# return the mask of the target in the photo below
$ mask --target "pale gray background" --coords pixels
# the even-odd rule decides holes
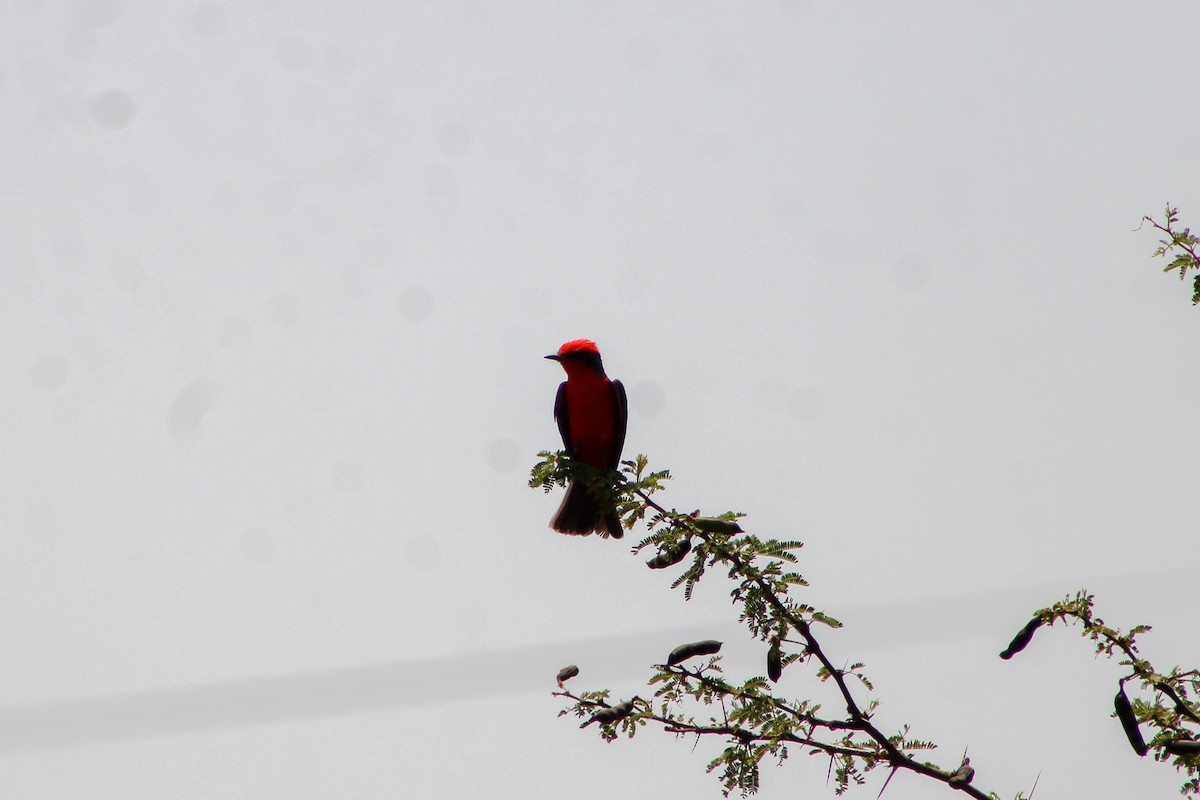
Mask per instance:
[[[554,536],[545,526],[558,500],[524,488],[536,451],[559,444],[549,408],[562,371],[540,358],[568,338],[593,337],[631,395],[628,447],[676,473],[667,499],[682,509],[745,510],[751,531],[805,540],[806,599],[849,624],[826,639],[834,659],[865,659],[885,704],[878,719],[941,742],[946,766],[969,744],[981,786],[1010,797],[1042,772],[1038,798],[1176,797],[1174,771],[1134,757],[1109,711],[1118,671],[1069,630],[1044,634],[1014,663],[995,656],[1032,610],[1087,585],[1113,624],[1155,623],[1146,653],[1164,665],[1200,662],[1194,607],[1196,326],[1186,286],[1159,274],[1139,218],[1170,200],[1200,223],[1194,3],[872,3],[152,2],[7,0],[0,21],[0,796],[27,798],[720,797],[703,766],[716,749],[654,735],[609,746],[555,716],[551,676],[562,663],[580,662],[579,686],[638,691],[647,665],[687,638],[724,637],[733,675],[761,673],[761,650],[731,625],[726,587],[714,581],[687,607],[619,543]],[[763,797],[825,796],[825,761],[797,756],[765,777]],[[900,775],[887,797],[948,797],[945,788]],[[790,673],[781,687],[798,696],[810,685]]]

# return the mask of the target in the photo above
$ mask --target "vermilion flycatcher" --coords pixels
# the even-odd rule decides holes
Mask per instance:
[[[605,373],[598,347],[591,340],[580,339],[564,343],[555,354],[544,358],[558,361],[566,371],[567,380],[560,384],[555,401],[554,413],[567,455],[600,471],[617,469],[625,438],[628,412],[625,390],[620,381],[610,381]],[[587,535],[595,532],[604,537],[622,538],[623,530],[616,510],[601,510],[596,499],[582,482],[571,481],[561,504],[550,523],[551,529],[564,534]]]

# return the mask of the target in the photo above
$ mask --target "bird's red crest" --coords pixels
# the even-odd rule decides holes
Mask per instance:
[[[583,352],[599,353],[598,347],[593,341],[585,339],[579,339],[565,342],[559,349],[557,353],[560,357],[569,353]]]

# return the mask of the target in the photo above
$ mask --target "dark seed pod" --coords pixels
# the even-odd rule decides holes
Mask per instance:
[[[773,682],[778,682],[781,676],[782,668],[782,653],[780,644],[777,640],[771,646],[768,651],[767,658],[767,672],[769,679]]]
[[[603,724],[611,724],[619,721],[631,715],[634,709],[633,701],[629,700],[599,711],[587,722],[580,727],[584,727],[592,722],[599,722]]]
[[[1168,696],[1176,704],[1176,709],[1181,715],[1186,716],[1200,723],[1200,718],[1185,704],[1173,688],[1169,684],[1162,682],[1157,682],[1153,685],[1157,690]]]
[[[560,670],[557,675],[557,683],[560,689],[564,689],[564,682],[578,675],[579,673],[579,668],[575,665],[568,665]]]
[[[667,665],[676,665],[689,658],[696,656],[716,654],[724,643],[716,640],[705,640],[682,645],[674,649],[670,654],[667,661]]]
[[[1027,623],[1017,635],[1013,639],[1005,650],[1000,653],[1000,657],[1006,660],[1010,659],[1017,653],[1023,650],[1030,642],[1037,628],[1043,624],[1043,620],[1039,617],[1035,617]]]
[[[1114,699],[1114,706],[1116,714],[1132,747],[1139,756],[1146,756],[1148,748],[1144,741],[1135,715],[1130,702],[1121,685]]]
[[[1173,740],[1163,744],[1163,748],[1167,753],[1177,756],[1195,756],[1200,755],[1200,741],[1190,740]]]
[[[671,566],[680,562],[691,551],[691,538],[682,540],[679,544],[674,547],[662,548],[655,557],[646,562],[647,566],[652,569],[660,569]]]
[[[710,517],[701,517],[697,516],[692,519],[693,523],[701,530],[708,533],[728,534],[730,535],[744,532],[737,523],[722,519]]]

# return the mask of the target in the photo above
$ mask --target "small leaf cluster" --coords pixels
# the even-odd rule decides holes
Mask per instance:
[[[640,493],[648,496],[661,489],[663,483],[671,477],[668,470],[652,472],[647,470],[647,458],[640,454],[636,459],[623,461],[620,470],[600,470],[572,458],[564,450],[554,451],[539,451],[540,460],[531,470],[529,486],[548,492],[555,488],[564,487],[572,481],[583,481],[602,504],[616,507],[625,528],[630,529],[645,516],[646,504],[636,496]]]
[[[1197,245],[1200,245],[1200,238],[1191,232],[1190,228],[1179,226],[1178,209],[1167,204],[1165,211],[1165,221],[1161,224],[1147,215],[1142,219],[1167,236],[1159,241],[1159,245],[1153,252],[1153,257],[1164,257],[1171,256],[1171,260],[1162,271],[1167,272],[1178,270],[1180,279],[1185,280],[1188,271],[1194,269],[1198,271],[1193,280],[1193,292],[1192,301],[1193,305],[1200,304],[1200,258],[1197,253]]]

